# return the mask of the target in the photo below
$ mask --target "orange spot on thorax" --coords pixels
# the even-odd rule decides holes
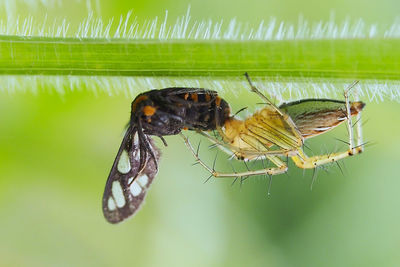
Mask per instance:
[[[147,116],[151,116],[156,112],[156,108],[152,106],[148,105],[146,106],[144,106],[143,109],[143,113]]]
[[[148,96],[144,95],[140,95],[142,96],[137,97],[132,104],[132,111],[136,111],[137,105],[141,102],[148,99]]]

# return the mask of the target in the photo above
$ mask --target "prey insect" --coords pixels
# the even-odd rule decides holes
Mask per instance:
[[[176,88],[153,90],[138,95],[132,103],[130,121],[107,180],[102,202],[103,214],[109,223],[118,223],[134,214],[142,204],[148,189],[156,175],[158,171],[158,164],[160,157],[160,152],[154,143],[151,136],[157,136],[167,145],[163,136],[179,134],[184,129],[203,131],[217,129],[217,123],[222,123],[230,117],[230,109],[228,103],[218,96],[215,91],[197,88]]]
[[[363,148],[361,128],[361,112],[365,105],[362,101],[349,102],[349,91],[356,83],[352,84],[344,93],[345,101],[325,99],[306,99],[284,104],[277,107],[253,85],[248,75],[246,74],[252,92],[254,92],[264,100],[266,104],[263,108],[244,120],[237,119],[233,116],[217,126],[219,139],[204,131],[200,132],[213,143],[226,152],[234,155],[237,159],[246,161],[263,159],[267,159],[275,166],[262,169],[228,173],[218,172],[213,168],[209,167],[199,156],[185,136],[181,134],[185,143],[195,157],[197,162],[201,165],[214,177],[246,177],[256,175],[266,175],[270,176],[285,173],[288,169],[286,162],[281,159],[290,157],[298,168],[310,169],[342,159],[362,152]],[[322,134],[346,121],[349,133],[349,148],[345,151],[322,155],[308,157],[303,150],[304,140]],[[357,116],[358,121],[357,128],[357,143],[354,145],[354,138],[352,116]]]

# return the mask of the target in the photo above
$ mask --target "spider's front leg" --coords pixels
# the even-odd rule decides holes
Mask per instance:
[[[247,72],[244,74],[249,84],[252,92],[254,92],[277,112],[288,125],[291,129],[294,134],[299,138],[303,138],[300,132],[297,128],[295,124],[289,115],[285,113],[281,110],[274,104],[273,104],[271,100],[259,91],[253,84]]]

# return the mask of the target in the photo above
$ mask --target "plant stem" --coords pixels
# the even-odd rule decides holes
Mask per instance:
[[[165,41],[149,40],[49,38],[40,37],[34,38],[11,36],[0,36],[0,74],[6,74],[77,75],[130,76],[189,76],[238,77],[247,71],[253,76],[289,78],[337,78],[391,80],[398,80],[400,76],[400,39],[344,39],[320,40],[251,41],[211,41],[169,40]]]

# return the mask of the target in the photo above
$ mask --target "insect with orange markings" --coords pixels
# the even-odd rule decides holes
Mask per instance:
[[[183,88],[178,87],[149,91],[138,95],[132,103],[131,108],[131,117],[128,128],[119,149],[106,183],[102,201],[103,213],[109,223],[119,223],[134,214],[142,204],[148,189],[156,175],[158,171],[158,164],[160,157],[160,151],[155,145],[151,136],[158,136],[166,146],[163,136],[179,134],[183,129],[204,131],[217,129],[217,122],[223,123],[230,115],[230,109],[228,103],[218,96],[215,91],[197,88]]]

